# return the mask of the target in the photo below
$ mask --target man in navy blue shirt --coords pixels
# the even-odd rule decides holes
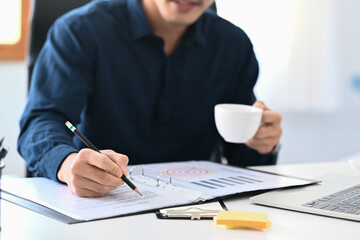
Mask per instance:
[[[20,122],[21,131],[18,143],[18,150],[27,162],[29,169],[37,176],[43,176],[66,183],[75,195],[91,197],[105,195],[123,183],[119,177],[126,172],[126,164],[209,159],[220,138],[214,123],[214,106],[218,103],[231,103],[252,104],[264,109],[262,124],[254,138],[245,144],[233,144],[222,141],[223,153],[230,164],[243,166],[250,165],[275,164],[275,159],[272,153],[281,136],[281,116],[256,100],[253,91],[258,75],[258,66],[250,40],[242,30],[219,17],[208,9],[214,0],[112,0],[108,1],[94,1],[61,17],[53,25],[35,66],[28,101]],[[85,147],[65,126],[65,121],[70,121],[100,149],[104,149],[101,154]]]

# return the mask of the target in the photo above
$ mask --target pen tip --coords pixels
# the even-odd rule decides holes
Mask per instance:
[[[136,188],[133,190],[140,195],[143,196],[140,191]]]

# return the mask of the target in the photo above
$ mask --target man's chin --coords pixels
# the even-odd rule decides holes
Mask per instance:
[[[168,21],[168,23],[174,26],[181,27],[187,27],[191,25],[192,24],[194,23],[192,22],[190,22],[186,21],[188,22],[182,21]]]
[[[191,19],[187,18],[185,19],[177,18],[179,19],[175,19],[171,18],[173,19],[167,19],[167,22],[172,25],[182,27],[186,27],[191,25],[198,19],[194,18],[196,19]]]

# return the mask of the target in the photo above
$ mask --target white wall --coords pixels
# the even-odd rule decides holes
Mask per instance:
[[[360,7],[360,1],[354,0],[343,0],[338,6],[336,13],[338,33],[336,41],[337,45],[338,68],[339,94],[341,101],[340,107],[335,111],[326,113],[308,112],[310,111],[296,112],[283,111],[283,128],[282,147],[278,158],[278,163],[291,163],[325,161],[334,161],[340,159],[346,159],[353,155],[360,154],[360,90],[352,87],[353,81],[360,78],[360,29],[358,25],[360,18],[358,11]],[[5,160],[6,166],[3,173],[23,176],[25,172],[25,164],[16,151],[16,144],[18,133],[18,120],[26,101],[27,83],[25,62],[0,62],[0,137],[5,136],[4,145],[9,148],[9,153]]]
[[[360,15],[357,13],[360,8],[360,2],[356,0],[344,0],[338,2],[335,13],[337,33],[335,41],[337,45],[335,50],[337,58],[339,95],[341,99],[340,106],[336,111],[325,113],[306,112],[300,113],[283,112],[283,120],[284,134],[282,139],[283,147],[279,157],[279,163],[296,162],[331,161],[341,158],[346,159],[353,155],[360,155],[360,88],[354,87],[356,81],[360,81],[360,28],[358,24],[360,21]]]
[[[352,155],[360,155],[360,127],[358,123],[360,118],[360,29],[358,25],[360,18],[358,11],[360,7],[360,2],[356,0],[321,0],[314,2],[310,0],[278,0],[274,1],[260,0],[249,1],[243,0],[238,0],[236,6],[232,0],[217,1],[219,15],[227,19],[245,30],[254,44],[254,49],[260,64],[260,77],[255,90],[258,98],[265,101],[268,106],[282,114],[284,134],[281,141],[282,147],[278,161],[280,163],[324,161],[332,161],[341,158],[348,158]]]

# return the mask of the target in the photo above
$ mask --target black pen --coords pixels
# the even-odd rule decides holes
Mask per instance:
[[[87,146],[93,150],[98,152],[101,153],[84,135],[76,129],[76,127],[72,125],[68,120],[65,124],[70,130],[84,142]],[[121,178],[129,187],[137,193],[142,196],[141,192],[138,189],[125,175],[122,175]]]

